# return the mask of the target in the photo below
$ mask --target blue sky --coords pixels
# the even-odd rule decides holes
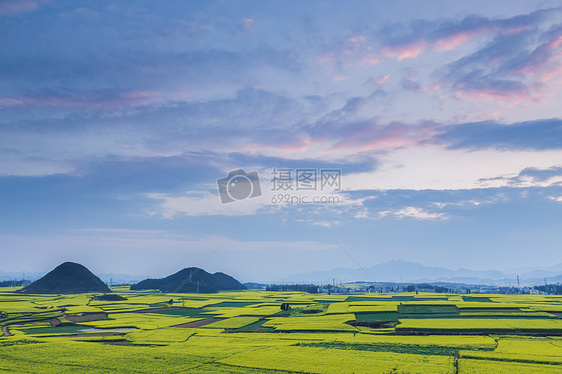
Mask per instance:
[[[562,1],[472,1],[468,3],[444,1],[335,2],[325,1],[111,2],[8,0],[0,3],[0,114],[0,271],[47,271],[65,260],[81,262],[95,272],[164,276],[189,265],[229,273],[243,281],[279,281],[307,271],[356,266],[336,242],[365,267],[397,259],[456,269],[461,267],[481,270],[541,266],[560,262],[562,216]],[[272,171],[277,170],[341,170],[341,188],[328,191],[282,191],[294,198],[332,197],[336,203],[277,203]],[[263,195],[222,204],[216,180],[237,169],[258,173]]]

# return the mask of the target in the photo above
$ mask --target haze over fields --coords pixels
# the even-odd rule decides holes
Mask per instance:
[[[75,1],[9,0],[0,3],[0,232],[1,272],[43,273],[68,260],[86,265],[94,274],[119,273],[160,278],[190,265],[229,274],[241,281],[274,282],[294,275],[371,266],[398,260],[447,269],[495,270],[512,275],[511,269],[526,268],[528,272],[561,263],[562,187],[562,3],[558,1],[306,2],[147,2],[124,3]]]

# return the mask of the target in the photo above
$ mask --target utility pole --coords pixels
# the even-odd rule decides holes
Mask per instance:
[[[199,291],[199,280],[197,280],[197,292],[196,292],[198,295]]]

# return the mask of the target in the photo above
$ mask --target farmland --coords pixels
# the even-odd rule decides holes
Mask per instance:
[[[164,294],[157,291],[131,291],[126,286],[112,290],[128,300],[116,301],[91,300],[93,294],[65,295],[22,295],[13,288],[0,288],[0,322],[4,335],[0,337],[0,372],[43,373],[51,372],[70,373],[140,372],[278,373],[283,372],[336,373],[562,373],[562,297],[538,295],[475,295],[468,297],[451,294],[310,294],[298,292],[269,292],[261,290],[221,292],[214,294]],[[291,309],[282,311],[281,303],[290,303]]]

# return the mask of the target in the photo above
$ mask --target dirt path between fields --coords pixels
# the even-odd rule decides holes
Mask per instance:
[[[108,318],[107,313],[98,313],[94,314],[87,314],[83,316],[69,315],[64,314],[63,316],[68,320],[73,323],[78,323],[82,322],[99,320],[106,319]]]
[[[3,326],[2,329],[3,335],[6,336],[12,336],[14,335],[9,332],[8,326]]]

